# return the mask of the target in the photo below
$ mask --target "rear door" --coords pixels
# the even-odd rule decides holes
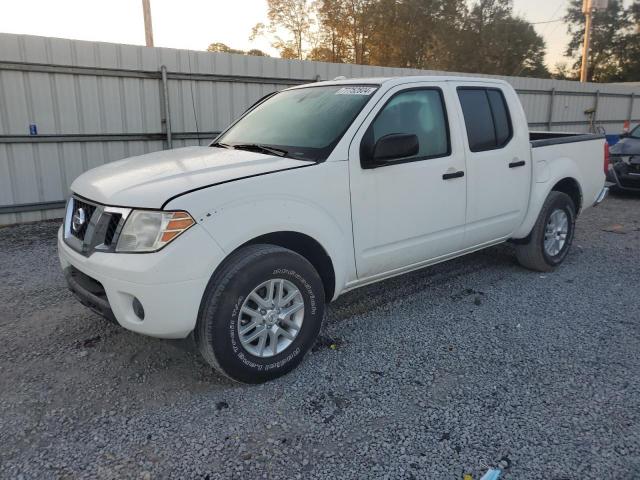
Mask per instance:
[[[512,89],[502,89],[497,86],[457,82],[455,88],[457,94],[460,117],[466,132],[465,150],[467,170],[467,203],[466,226],[464,242],[465,247],[471,247],[510,236],[522,222],[527,209],[530,192],[531,166],[527,124],[517,96]]]

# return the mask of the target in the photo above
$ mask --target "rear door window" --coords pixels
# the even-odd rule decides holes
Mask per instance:
[[[506,102],[501,91],[489,89],[487,93],[494,120],[497,146],[499,148],[507,144],[512,135],[511,123]]]
[[[469,147],[472,152],[477,152],[501,148],[507,144],[512,136],[511,122],[506,102],[501,91],[497,89],[458,87],[458,94],[463,112],[467,132]]]

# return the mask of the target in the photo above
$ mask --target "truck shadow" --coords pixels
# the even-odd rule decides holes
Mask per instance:
[[[478,272],[489,270],[507,273],[511,271],[522,269],[517,264],[511,247],[505,243],[455,259],[392,278],[348,292],[327,306],[323,331],[335,324],[362,315],[373,312],[392,303],[401,301],[426,290]],[[225,377],[214,372],[200,359],[192,337],[182,340],[166,340],[150,339],[146,341],[159,342],[175,352],[180,351],[185,355],[185,361],[192,361],[198,366],[193,372],[200,382],[206,379],[216,384],[236,385]],[[313,350],[316,351],[328,346],[336,339],[328,339],[322,334]],[[453,297],[445,294],[443,298],[448,301]],[[139,336],[126,331],[127,335]]]
[[[404,300],[414,295],[439,285],[445,284],[461,277],[465,277],[484,270],[503,271],[506,275],[509,271],[522,269],[516,263],[512,247],[507,244],[502,244],[452,260],[420,269],[412,272],[372,284],[346,293],[327,306],[324,322],[323,331],[332,325],[362,315],[373,312],[392,303]],[[192,338],[182,340],[158,341],[166,343],[190,356],[201,367],[209,368],[200,358]],[[321,334],[314,349],[316,351],[333,343]],[[215,374],[215,382],[230,383],[225,377]],[[444,295],[445,300],[450,300],[451,295]]]
[[[500,270],[519,269],[514,256],[513,250],[507,243],[493,247],[438,264],[427,267],[379,282],[348,292],[329,305],[327,319],[334,322],[348,319],[354,316],[373,311],[387,304],[401,300],[440,284],[487,269]]]

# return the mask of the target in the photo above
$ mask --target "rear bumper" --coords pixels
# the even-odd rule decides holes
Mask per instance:
[[[593,205],[594,206],[596,206],[603,202],[606,197],[608,196],[609,190],[609,186],[604,186],[600,192]]]
[[[164,338],[184,338],[194,329],[202,297],[211,275],[223,258],[223,252],[204,230],[198,227],[193,227],[173,243],[157,253],[140,254],[94,253],[87,257],[75,251],[63,241],[61,230],[58,235],[58,249],[60,262],[70,289],[81,303],[108,319],[115,321],[123,327],[142,334]],[[135,298],[143,306],[144,314],[141,319],[135,308]]]

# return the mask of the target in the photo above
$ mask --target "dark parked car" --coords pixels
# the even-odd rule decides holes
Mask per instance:
[[[610,157],[611,167],[607,175],[607,180],[615,184],[614,188],[621,190],[640,191],[640,124],[630,132],[621,136],[620,142],[610,147]]]

